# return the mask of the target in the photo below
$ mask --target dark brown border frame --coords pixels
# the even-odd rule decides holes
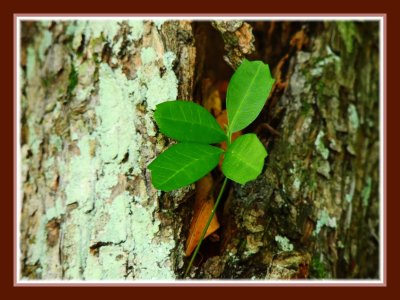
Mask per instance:
[[[399,210],[399,203],[389,183],[395,181],[397,175],[389,176],[397,170],[398,158],[393,154],[395,137],[390,140],[390,134],[394,132],[394,114],[399,111],[395,95],[394,83],[398,81],[395,71],[395,66],[399,66],[399,44],[395,28],[399,28],[399,12],[396,8],[396,3],[385,0],[363,3],[338,0],[333,3],[325,3],[326,8],[322,2],[301,1],[269,2],[244,4],[235,7],[233,2],[225,4],[217,1],[203,1],[199,7],[190,9],[182,2],[173,4],[169,1],[158,4],[146,5],[146,1],[115,4],[111,7],[111,3],[99,2],[91,3],[80,1],[70,0],[65,7],[50,5],[46,3],[31,2],[25,1],[2,3],[1,8],[2,37],[1,56],[3,69],[1,73],[4,77],[2,81],[5,108],[1,119],[5,126],[3,140],[14,141],[13,126],[15,122],[13,112],[14,107],[13,82],[12,76],[13,72],[13,18],[14,14],[62,13],[113,13],[117,14],[123,12],[155,14],[178,13],[186,13],[212,15],[211,10],[215,15],[261,13],[286,15],[292,13],[316,14],[355,13],[363,14],[378,13],[387,15],[387,56],[388,64],[384,83],[387,87],[387,117],[383,120],[386,124],[387,146],[385,153],[386,160],[391,157],[391,163],[386,167],[387,219],[387,288],[331,287],[322,288],[303,287],[305,297],[320,297],[344,295],[371,298],[384,298],[392,293],[398,294],[397,273],[399,247],[396,243],[398,239],[394,228],[399,227],[397,214]],[[52,297],[62,298],[71,296],[70,292],[90,296],[100,293],[105,296],[115,296],[117,290],[88,288],[78,291],[76,287],[69,289],[62,293],[55,291],[44,292],[39,288],[28,289],[20,287],[13,287],[13,276],[14,272],[13,259],[13,199],[15,188],[13,184],[15,173],[10,177],[6,172],[2,172],[2,186],[7,187],[7,193],[2,202],[2,211],[3,215],[0,220],[3,242],[0,248],[3,270],[0,274],[2,278],[0,284],[6,288],[5,292],[10,292],[16,296],[41,297],[47,294]],[[249,289],[244,287],[222,291],[218,288],[213,289],[216,297],[221,291],[226,298],[230,294],[248,297],[255,292],[262,297],[280,297],[292,296],[297,297],[301,295],[295,288],[289,288],[285,287],[275,288],[270,287]],[[163,287],[157,288],[138,288],[132,293],[127,294],[128,297],[138,296],[137,292],[143,292],[147,299],[155,294],[162,297],[166,296],[165,292],[171,290]],[[15,143],[11,147],[1,147],[3,164],[8,170],[13,170],[13,157],[15,158]],[[187,297],[195,296],[193,289],[184,287],[179,291],[171,291],[174,297],[181,295]]]

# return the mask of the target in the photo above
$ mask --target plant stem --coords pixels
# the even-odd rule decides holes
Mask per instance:
[[[228,138],[227,145],[227,149],[231,143],[232,135],[232,134],[228,128],[227,134]]]
[[[203,241],[210,224],[214,216],[219,203],[223,193],[225,189],[226,184],[229,178],[225,177],[223,183],[212,211],[206,225],[203,230],[201,235],[200,240],[192,256],[188,266],[185,272],[184,277],[186,277],[189,272],[191,268],[195,258]]]

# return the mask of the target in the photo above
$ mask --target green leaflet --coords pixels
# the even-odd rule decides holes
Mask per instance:
[[[154,117],[161,132],[166,135],[181,142],[195,142],[199,143],[212,144],[220,142],[226,139],[226,136],[224,132],[213,116],[203,107],[192,102],[182,101],[170,101],[157,105],[154,115]]]
[[[222,171],[225,177],[216,201],[202,232],[194,253],[185,272],[185,277],[189,272],[207,232],[223,194],[228,178],[238,183],[243,184],[255,179],[261,173],[267,153],[266,149],[255,134],[246,134],[238,138],[230,145],[232,133],[243,129],[256,119],[263,107],[273,86],[274,80],[271,76],[269,66],[259,61],[251,62],[244,60],[232,77],[228,87],[226,104],[228,116],[228,122],[227,135],[222,129],[214,118],[205,108],[191,102],[179,101],[171,101],[157,105],[154,116],[160,131],[166,135],[181,142],[170,147],[156,158],[147,168],[151,171],[153,186],[159,190],[168,192],[193,183],[204,176],[217,166],[221,155],[224,151],[219,148],[209,145],[226,140],[228,145],[222,166]]]
[[[233,75],[229,83],[227,94],[227,107],[229,126],[229,132],[232,133],[243,129],[255,120],[261,111],[268,97],[273,85],[274,80],[271,76],[268,65],[260,61],[253,61],[251,62],[245,59]]]
[[[199,105],[188,101],[170,101],[158,104],[154,113],[154,117],[161,132],[177,141],[182,142],[171,147],[164,152],[148,166],[152,173],[152,183],[158,189],[165,191],[171,191],[192,183],[204,176],[216,166],[223,150],[209,145],[227,140],[227,136],[215,119],[206,109]],[[274,80],[271,76],[269,66],[260,61],[252,61],[244,60],[232,77],[228,87],[227,96],[228,128],[228,135],[243,129],[256,119],[263,107],[273,86]],[[230,179],[242,184],[254,179],[260,174],[267,153],[264,147],[254,134],[248,134],[240,137],[228,147],[222,167],[223,173]]]
[[[180,143],[172,146],[157,157],[148,167],[152,172],[152,183],[158,190],[169,191],[191,184],[201,178],[211,171],[218,163],[223,150],[219,148],[208,145],[195,143]]]
[[[249,181],[256,179],[261,172],[264,164],[264,160],[267,155],[266,149],[255,134],[246,134],[236,139],[228,148],[225,154],[224,161],[222,165],[222,170],[225,176],[230,179],[241,184],[244,184]]]

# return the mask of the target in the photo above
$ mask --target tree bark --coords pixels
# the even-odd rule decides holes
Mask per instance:
[[[223,209],[221,255],[210,258],[203,266],[202,273],[203,277],[271,279],[318,278],[379,278],[379,270],[379,65],[379,26],[377,22],[351,22],[295,23],[254,24],[262,33],[266,32],[265,43],[275,46],[266,46],[263,59],[267,61],[273,57],[280,58],[273,71],[277,82],[274,92],[263,112],[256,122],[255,131],[262,137],[269,152],[264,172],[258,179],[243,186],[234,184]],[[275,43],[277,35],[281,36],[281,42]]]
[[[242,278],[265,279],[314,278],[378,278],[379,270],[379,27],[376,22],[283,22],[97,21],[24,22],[22,27],[21,54],[21,151],[22,209],[20,221],[21,279],[177,279],[182,277],[185,265],[184,248],[192,212],[194,185],[169,193],[161,193],[153,188],[147,164],[168,146],[170,141],[157,132],[152,116],[156,105],[166,100],[182,99],[202,102],[219,83],[226,82],[244,57],[259,59],[269,63],[277,82],[270,98],[260,116],[248,130],[259,134],[269,153],[263,172],[258,179],[243,186],[230,183],[218,213],[220,242],[207,241],[190,276],[198,278]],[[212,173],[217,178],[221,176],[218,170]]]
[[[194,78],[193,71],[195,56],[190,22],[154,22],[81,21],[77,22],[23,23],[22,66],[23,70],[22,107],[22,160],[23,202],[21,222],[22,277],[46,279],[174,279],[182,257],[181,232],[182,222],[179,214],[172,210],[185,198],[188,188],[170,194],[171,200],[168,205],[159,203],[159,193],[152,186],[146,166],[166,146],[166,140],[157,134],[152,118],[153,111],[157,103],[178,98],[191,99]]]

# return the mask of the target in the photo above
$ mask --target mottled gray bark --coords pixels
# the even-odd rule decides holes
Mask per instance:
[[[23,197],[21,220],[21,278],[51,279],[174,279],[182,259],[181,229],[183,221],[173,209],[184,197],[188,189],[175,192],[170,195],[173,200],[169,209],[163,209],[158,202],[160,194],[152,186],[146,166],[165,146],[166,139],[157,134],[152,118],[156,103],[178,98],[191,99],[195,56],[191,22],[111,21],[73,22],[24,22],[22,28],[22,57],[21,61],[22,79],[22,175]]]
[[[221,227],[218,231],[221,241],[213,244],[217,251],[201,250],[201,267],[192,269],[192,276],[199,278],[249,278],[268,279],[301,278],[374,278],[378,276],[379,215],[378,174],[379,159],[378,28],[377,23],[307,23],[297,27],[290,23],[214,22],[210,25],[185,21],[151,22],[131,21],[81,22],[27,22],[22,25],[21,90],[22,158],[21,269],[21,278],[42,279],[173,279],[181,277],[185,261],[184,246],[191,217],[193,186],[171,193],[159,193],[152,186],[146,165],[167,146],[168,140],[157,132],[152,116],[156,103],[173,99],[199,100],[213,80],[237,67],[243,57],[262,59],[271,65],[277,84],[265,109],[250,130],[257,132],[264,142],[269,153],[263,173],[257,180],[244,186],[230,184],[218,213]],[[265,34],[261,40],[251,29]],[[208,40],[211,33],[220,39]]]

